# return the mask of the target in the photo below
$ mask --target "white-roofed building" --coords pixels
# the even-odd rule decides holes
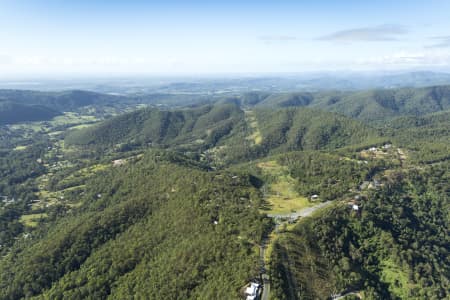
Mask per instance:
[[[245,291],[246,299],[247,300],[254,300],[257,298],[258,294],[258,290],[260,286],[258,283],[251,282],[250,284],[251,285],[247,287]]]

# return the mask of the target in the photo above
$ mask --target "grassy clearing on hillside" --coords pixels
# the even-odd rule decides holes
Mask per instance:
[[[50,137],[54,137],[59,135],[65,132],[63,131],[51,131],[53,132],[49,132],[48,134]]]
[[[262,140],[262,136],[260,131],[259,128],[258,123],[255,116],[253,111],[245,111],[246,120],[253,132],[250,136],[246,137],[248,138],[246,139],[253,140],[256,145],[261,144]]]
[[[401,269],[401,267],[394,263],[390,258],[381,262],[380,267],[381,265],[381,277],[382,281],[388,283],[390,292],[402,299],[407,299],[409,296],[409,291],[414,287],[409,284],[408,275],[405,271]]]
[[[14,149],[14,151],[22,151],[27,149],[28,147],[29,146],[25,146],[21,145],[23,146],[16,146]]]
[[[82,115],[77,113],[71,112],[65,112],[64,115],[58,116],[54,118],[50,123],[54,126],[72,124],[77,124],[89,122],[93,122],[98,120],[95,116],[87,115]]]
[[[81,129],[82,129],[92,126],[92,124],[79,124],[81,125],[76,125],[69,128],[70,130]]]
[[[90,176],[94,175],[97,172],[102,171],[108,168],[111,165],[101,164],[96,164],[91,166],[80,169],[71,174],[67,177],[62,180],[70,180],[77,177]]]
[[[43,219],[47,217],[47,214],[45,213],[38,213],[36,214],[22,215],[20,218],[20,222],[24,225],[30,227],[36,227],[38,224],[39,220]]]
[[[72,126],[84,125],[88,125],[84,123],[92,123],[100,120],[94,116],[90,115],[84,115],[73,112],[65,112],[63,115],[57,116],[52,119],[53,120],[47,121],[29,122],[17,124],[12,125],[10,129],[18,131],[37,132],[46,133],[54,135],[56,134],[53,129],[56,127],[61,126],[74,125]],[[61,134],[61,131],[56,132]]]
[[[296,185],[296,180],[289,175],[286,167],[281,166],[276,161],[260,162],[258,166],[266,176],[273,179],[268,185],[268,189],[266,192],[266,199],[268,203],[268,207],[264,209],[265,212],[271,214],[284,214],[300,210],[304,208],[312,205],[308,199],[298,194],[295,187]]]
[[[37,179],[39,191],[35,193],[40,202],[33,203],[32,209],[36,210],[56,204],[63,200],[67,203],[67,199],[65,199],[66,193],[77,192],[81,192],[85,187],[85,181],[95,175],[96,173],[107,169],[111,165],[101,164],[97,164],[83,168],[72,173],[58,182],[58,190],[54,191],[48,191],[48,184],[50,177],[54,175],[51,173],[42,176]],[[77,202],[75,203],[68,203],[72,206],[76,206],[80,204]]]
[[[27,123],[23,123],[11,125],[10,128],[14,131],[25,131],[42,132],[44,131],[44,124],[43,126],[42,122],[29,122]]]

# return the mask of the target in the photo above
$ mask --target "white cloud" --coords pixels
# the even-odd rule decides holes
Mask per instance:
[[[434,41],[434,44],[426,47],[429,48],[445,48],[450,47],[450,36],[436,36],[438,37],[434,37],[430,38]]]
[[[376,42],[379,41],[397,41],[402,36],[407,34],[408,30],[404,27],[400,25],[383,25],[372,27],[354,28],[345,30],[337,31],[332,33],[318,38],[318,40],[340,42],[368,41]]]
[[[403,68],[406,67],[446,67],[450,66],[450,52],[445,51],[424,50],[426,51],[418,51],[414,52],[406,51],[397,52],[390,55],[379,56],[375,56],[364,58],[360,58],[355,61],[356,65],[362,66],[383,67]]]

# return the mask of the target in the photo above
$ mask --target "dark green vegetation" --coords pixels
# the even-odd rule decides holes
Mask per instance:
[[[341,155],[315,151],[296,152],[280,155],[278,160],[281,164],[287,167],[292,177],[298,180],[298,188],[299,193],[305,196],[316,194],[320,194],[321,199],[326,200],[330,200],[337,199],[347,194],[350,188],[356,190],[362,182],[371,180],[375,174],[387,168],[395,166],[398,162],[394,160],[372,160],[368,162],[361,159],[352,159]]]
[[[232,102],[179,110],[163,111],[152,108],[143,109],[113,118],[93,127],[69,132],[66,138],[66,144],[81,147],[86,150],[102,151],[134,149],[139,146],[148,145],[165,148],[171,147],[183,151],[188,151],[193,155],[197,157],[204,155],[215,164],[224,165],[258,158],[274,153],[296,150],[334,149],[348,145],[366,143],[375,140],[379,140],[379,134],[374,130],[359,122],[346,117],[327,112],[305,108],[293,108],[277,110],[259,109],[254,111],[258,129],[261,133],[262,138],[261,142],[256,144],[250,137],[254,129],[246,122],[243,110],[236,104]]]
[[[0,125],[21,123],[22,122],[49,121],[54,117],[63,114],[63,112],[74,111],[80,112],[87,109],[94,110],[90,112],[100,117],[108,105],[117,109],[124,106],[126,103],[119,104],[122,98],[115,96],[106,95],[82,91],[74,91],[54,93],[48,93],[32,91],[6,90],[0,90]],[[100,112],[95,113],[95,108],[103,107]]]
[[[449,141],[450,131],[450,110],[430,114],[420,117],[400,117],[387,124],[383,130],[395,140],[398,144],[413,150],[413,158],[420,161],[429,163],[447,160],[450,158],[450,145]]]
[[[60,114],[60,113],[54,110],[44,106],[36,105],[28,105],[18,104],[10,102],[0,102],[0,125],[11,124],[30,121],[41,121],[50,120],[54,117]]]
[[[242,97],[243,104],[248,105],[279,107],[306,106],[339,113],[368,122],[374,122],[381,123],[389,119],[405,115],[418,116],[450,109],[450,86],[437,86],[417,89],[407,88],[384,90],[363,91],[351,92],[328,92],[306,93],[288,93],[270,94],[266,93],[260,94],[254,93],[249,96]]]
[[[257,190],[250,185],[246,177],[235,178],[228,172],[210,173],[190,165],[183,157],[157,152],[150,152],[135,164],[111,169],[100,174],[90,181],[81,199],[82,205],[75,211],[68,211],[61,216],[54,215],[43,228],[14,247],[2,261],[0,268],[1,280],[0,299],[14,299],[42,294],[51,298],[127,298],[130,294],[147,299],[206,299],[213,297],[237,299],[240,286],[250,277],[258,274],[256,269],[258,257],[253,245],[259,242],[264,227],[258,209]]]
[[[231,101],[246,107],[274,107],[278,108],[287,107],[309,107],[338,113],[370,123],[374,122],[380,124],[387,120],[406,115],[418,116],[450,109],[450,85],[419,88],[401,88],[385,90],[386,89],[341,92],[337,91],[329,92],[264,92],[212,94],[164,93],[117,95],[104,94],[77,90],[61,92],[46,92],[11,90],[0,90],[0,102],[9,102],[25,105],[37,105],[61,112],[70,111],[85,111],[89,108],[103,110],[107,107],[122,111],[126,107],[142,104],[164,108],[183,107],[216,102]]]
[[[208,147],[214,146],[218,140],[232,132],[233,128],[243,121],[243,112],[234,104],[225,104],[223,105],[208,105],[197,108],[174,111],[163,111],[153,108],[147,108],[119,116],[106,121],[96,126],[70,133],[66,139],[66,143],[77,145],[97,145],[101,147],[110,147],[120,144],[130,146],[134,145],[139,146],[150,144],[165,146],[173,146],[197,142]]]
[[[41,142],[27,148],[27,151],[13,151],[15,152],[4,151],[0,152],[0,229],[0,253],[8,249],[14,242],[16,237],[23,233],[25,228],[19,221],[20,216],[29,210],[29,205],[35,197],[34,193],[38,190],[35,182],[35,178],[43,174],[46,170],[37,160],[42,154],[46,143]]]
[[[450,270],[449,251],[449,213],[450,205],[448,198],[450,190],[448,182],[450,174],[447,164],[419,169],[411,169],[406,172],[399,171],[387,177],[384,187],[369,193],[358,202],[363,211],[354,212],[348,205],[339,204],[314,218],[300,222],[295,228],[276,241],[272,264],[273,275],[276,283],[276,299],[286,299],[286,290],[292,290],[293,299],[324,299],[332,294],[354,291],[360,292],[369,299],[446,299],[448,295],[448,275]]]
[[[326,299],[337,293],[367,299],[448,299],[450,266],[449,213],[450,176],[449,171],[449,87],[440,87],[349,92],[291,93],[276,94],[259,92],[225,96],[166,94],[115,96],[80,91],[48,93],[21,91],[0,91],[0,106],[12,102],[17,107],[38,107],[66,113],[48,121],[0,126],[0,299],[127,299],[131,297],[147,299],[241,299],[245,283],[260,276],[259,244],[273,230],[267,265],[272,284],[271,299]],[[333,201],[330,206],[292,225],[284,224],[274,227],[274,220],[264,215],[266,186],[279,182],[267,169],[260,169],[265,162],[272,162],[289,180],[290,192],[310,206],[322,201]],[[320,195],[316,203],[307,203],[312,194]],[[149,106],[134,111],[141,103]]]
[[[370,141],[378,136],[376,131],[355,120],[335,114],[316,110],[309,109],[289,108],[290,109],[272,110],[256,110],[256,114],[260,129],[263,137],[262,148],[283,152],[293,150],[305,150],[334,149],[353,144],[359,144]]]
[[[17,104],[30,105],[39,105],[52,108],[59,111],[73,111],[78,108],[91,105],[107,105],[117,101],[126,100],[118,96],[106,95],[92,92],[82,91],[52,92],[22,91],[23,90],[0,90],[0,101],[10,101]]]
[[[88,91],[76,90],[57,92],[45,92],[21,90],[0,90],[0,125],[17,123],[31,121],[39,121],[48,120],[55,116],[64,112],[73,112],[82,113],[88,115],[93,115],[100,118],[123,112],[134,108],[139,105],[146,105],[155,106],[162,108],[191,105],[197,105],[200,103],[208,103],[216,100],[216,97],[204,95],[174,94],[137,94],[125,96],[97,93]],[[8,113],[14,113],[14,117],[8,116]]]

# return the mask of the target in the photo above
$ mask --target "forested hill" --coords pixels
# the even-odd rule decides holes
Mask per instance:
[[[153,108],[147,108],[118,116],[91,127],[73,131],[68,133],[65,140],[67,145],[80,146],[104,150],[117,149],[129,149],[141,146],[168,147],[192,151],[201,152],[209,149],[214,160],[220,156],[227,162],[234,162],[261,157],[273,153],[294,150],[334,149],[349,145],[364,143],[379,137],[378,132],[360,122],[341,115],[306,108],[270,109],[260,109],[244,112],[233,100],[226,103],[201,106],[196,108],[166,111]]]
[[[275,110],[261,109],[254,110],[256,115],[262,136],[262,145],[269,149],[273,149],[279,152],[294,150],[303,150],[334,149],[349,145],[362,143],[378,137],[377,131],[357,121],[338,114],[331,113],[313,109],[301,108],[288,108]]]
[[[177,155],[161,152],[149,152],[137,162],[103,171],[90,180],[83,195],[74,200],[79,201],[78,209],[64,212],[56,210],[47,217],[48,225],[33,233],[0,259],[0,299],[17,299],[41,296],[36,299],[128,299],[131,295],[143,299],[240,299],[239,292],[242,285],[258,273],[258,254],[251,249],[261,240],[264,219],[258,212],[260,201],[257,190],[250,184],[248,177],[225,172],[220,173],[203,171]]]
[[[262,92],[217,94],[211,95],[206,93],[197,95],[183,94],[133,94],[122,96],[77,90],[57,92],[45,92],[14,90],[0,90],[0,100],[25,105],[41,105],[61,112],[72,111],[88,106],[99,107],[111,106],[116,107],[125,107],[140,104],[150,105],[167,108],[179,108],[204,104],[233,102],[246,108],[259,107],[281,108],[290,107],[308,107],[338,113],[370,123],[381,124],[385,121],[402,116],[418,116],[450,109],[450,85],[419,88],[406,88],[352,91],[293,92],[281,93]]]
[[[83,108],[90,107],[100,108],[102,112],[107,106],[119,108],[129,106],[131,101],[127,98],[85,91],[46,92],[15,90],[0,90],[0,125],[9,124],[14,124],[22,122],[49,121],[54,117],[62,114],[65,112],[74,112]]]
[[[0,90],[0,101],[6,101],[26,105],[40,105],[60,111],[72,111],[80,107],[91,105],[104,105],[116,102],[126,102],[126,98],[118,96],[104,94],[86,91],[77,90],[58,92],[43,92],[23,90]]]
[[[392,129],[417,128],[427,128],[434,129],[442,127],[446,128],[450,130],[449,126],[450,124],[450,109],[444,111],[433,113],[418,117],[409,116],[401,117],[394,119],[385,126]]]
[[[128,112],[105,119],[69,127],[51,123],[41,130],[34,124],[1,127],[0,190],[0,299],[243,299],[246,286],[250,280],[263,280],[265,292],[269,291],[266,278],[270,277],[270,299],[329,299],[339,294],[365,299],[447,299],[449,290],[450,250],[449,196],[450,122],[446,87],[359,92],[302,93],[283,102],[285,94],[253,93],[240,96],[223,95],[213,101],[202,98],[196,104],[193,95],[181,108],[176,95],[170,105],[143,108],[130,112],[137,105],[130,105],[113,113]],[[67,106],[89,105],[97,100],[71,91]],[[15,105],[30,107],[52,103],[48,98],[27,102],[24,95]],[[383,106],[378,115],[369,111]],[[73,118],[85,116],[77,111]],[[362,110],[354,113],[359,104]]]
[[[416,88],[408,88],[375,90],[351,92],[340,92],[336,91],[311,93],[307,92],[271,94],[254,92],[241,97],[241,102],[245,105],[264,107],[278,107],[307,106],[334,112],[340,113],[369,122],[380,122],[400,116],[404,116],[408,115],[417,116],[450,109],[450,86],[434,86],[436,87]]]
[[[60,112],[44,106],[38,105],[25,105],[16,103],[8,102],[0,102],[0,125],[11,124],[23,122],[36,121],[44,121],[49,120],[58,115],[60,115]]]
[[[207,105],[191,109],[185,109],[173,111],[165,111],[154,108],[146,108],[133,112],[124,114],[105,121],[96,126],[73,132],[67,136],[66,140],[67,144],[84,145],[111,146],[119,144],[140,145],[151,144],[164,146],[181,144],[186,143],[205,143],[210,146],[214,146],[218,140],[232,131],[234,127],[244,120],[244,113],[236,104],[223,104],[221,105]]]
[[[301,190],[308,187],[315,188],[321,185],[320,191],[336,193],[349,191],[344,187],[369,170],[368,175],[375,169],[383,170],[390,169],[379,173],[378,177],[383,183],[377,188],[359,188],[358,197],[352,198],[348,197],[339,205],[334,206],[311,219],[303,219],[294,227],[286,232],[275,242],[272,260],[272,278],[271,295],[276,299],[330,299],[330,295],[351,293],[359,297],[345,297],[351,299],[449,299],[449,277],[450,265],[449,252],[450,236],[449,165],[448,161],[437,164],[406,169],[395,168],[394,161],[384,163],[379,158],[369,159],[368,165],[358,164],[350,160],[332,160],[316,153],[294,153],[280,158],[281,163],[285,164],[289,169],[290,174],[298,179]],[[337,175],[338,180],[333,180],[336,184],[330,184],[330,179]],[[350,208],[355,202],[358,206],[358,211]],[[355,164],[356,168],[351,168],[350,164]]]

